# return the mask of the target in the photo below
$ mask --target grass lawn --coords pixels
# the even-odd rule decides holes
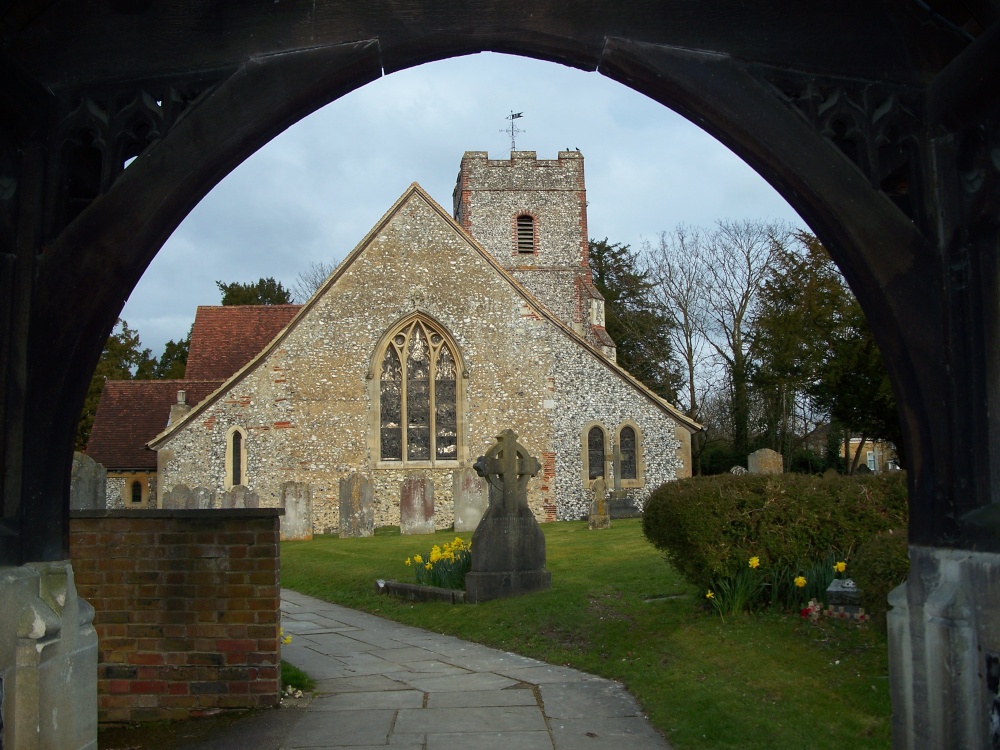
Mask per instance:
[[[890,711],[886,641],[874,628],[833,621],[807,622],[796,613],[747,615],[722,620],[704,606],[704,594],[685,583],[642,536],[639,520],[620,520],[608,531],[589,531],[585,521],[541,524],[547,540],[547,565],[554,579],[551,591],[476,605],[414,604],[375,594],[375,578],[413,581],[413,570],[404,566],[404,559],[418,552],[426,558],[432,544],[452,540],[453,531],[427,536],[380,535],[362,539],[316,537],[313,541],[282,543],[282,583],[284,587],[401,622],[619,680],[638,698],[651,720],[677,750],[704,748],[790,748],[886,748],[890,746]]]

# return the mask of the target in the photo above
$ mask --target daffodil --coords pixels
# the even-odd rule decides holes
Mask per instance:
[[[754,556],[749,559],[749,568],[754,569],[759,568],[760,564],[759,556]]]
[[[713,591],[709,590],[708,590],[705,595],[707,599],[713,599],[715,596]]]
[[[406,558],[405,562],[403,563],[407,566],[411,566],[411,560],[410,558]]]
[[[431,570],[433,566],[431,566],[433,565],[429,562],[424,565],[426,570]]]
[[[794,578],[794,583],[797,587],[801,588],[805,587],[807,583],[807,579],[801,575]]]
[[[834,564],[833,568],[836,572],[841,573],[845,571],[847,566],[846,561],[839,561]]]
[[[418,554],[413,556],[413,562],[416,564],[422,564],[423,560],[422,556]]]

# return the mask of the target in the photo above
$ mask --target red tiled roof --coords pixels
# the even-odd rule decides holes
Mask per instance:
[[[249,305],[245,306],[198,306],[192,331],[185,377],[192,380],[227,379],[254,358],[292,319],[301,310],[301,305]]]
[[[157,467],[156,452],[145,448],[145,444],[167,427],[171,405],[177,402],[177,390],[186,390],[186,403],[194,406],[222,385],[223,380],[107,380],[104,386],[86,451],[89,456],[109,470],[144,469],[155,471]]]

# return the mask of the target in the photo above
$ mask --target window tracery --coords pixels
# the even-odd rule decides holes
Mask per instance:
[[[380,459],[384,461],[423,461],[456,460],[458,447],[457,400],[457,373],[456,358],[443,334],[426,321],[418,319],[407,323],[389,340],[382,357],[379,380],[380,412]]]

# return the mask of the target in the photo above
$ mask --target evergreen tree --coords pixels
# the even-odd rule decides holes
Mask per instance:
[[[239,282],[225,283],[221,281],[215,281],[222,295],[221,305],[225,306],[246,305],[270,305],[289,304],[292,300],[291,292],[283,287],[283,285],[272,277],[261,278],[256,282],[243,283]]]
[[[169,340],[164,347],[164,351],[154,369],[152,377],[156,379],[183,379],[185,374],[187,360],[189,352],[191,331],[189,330],[187,337],[178,341]]]
[[[75,450],[84,450],[88,441],[104,384],[107,379],[151,379],[157,365],[157,361],[148,348],[142,349],[138,332],[130,328],[124,320],[119,319],[106,342],[100,359],[91,380],[84,406],[78,424]]]
[[[655,305],[652,295],[652,284],[648,278],[648,272],[641,270],[638,258],[628,245],[609,242],[606,238],[600,241],[590,240],[589,249],[593,283],[605,300],[605,325],[608,335],[616,342],[618,363],[656,393],[674,404],[680,380],[671,363],[671,334],[672,319]]]

